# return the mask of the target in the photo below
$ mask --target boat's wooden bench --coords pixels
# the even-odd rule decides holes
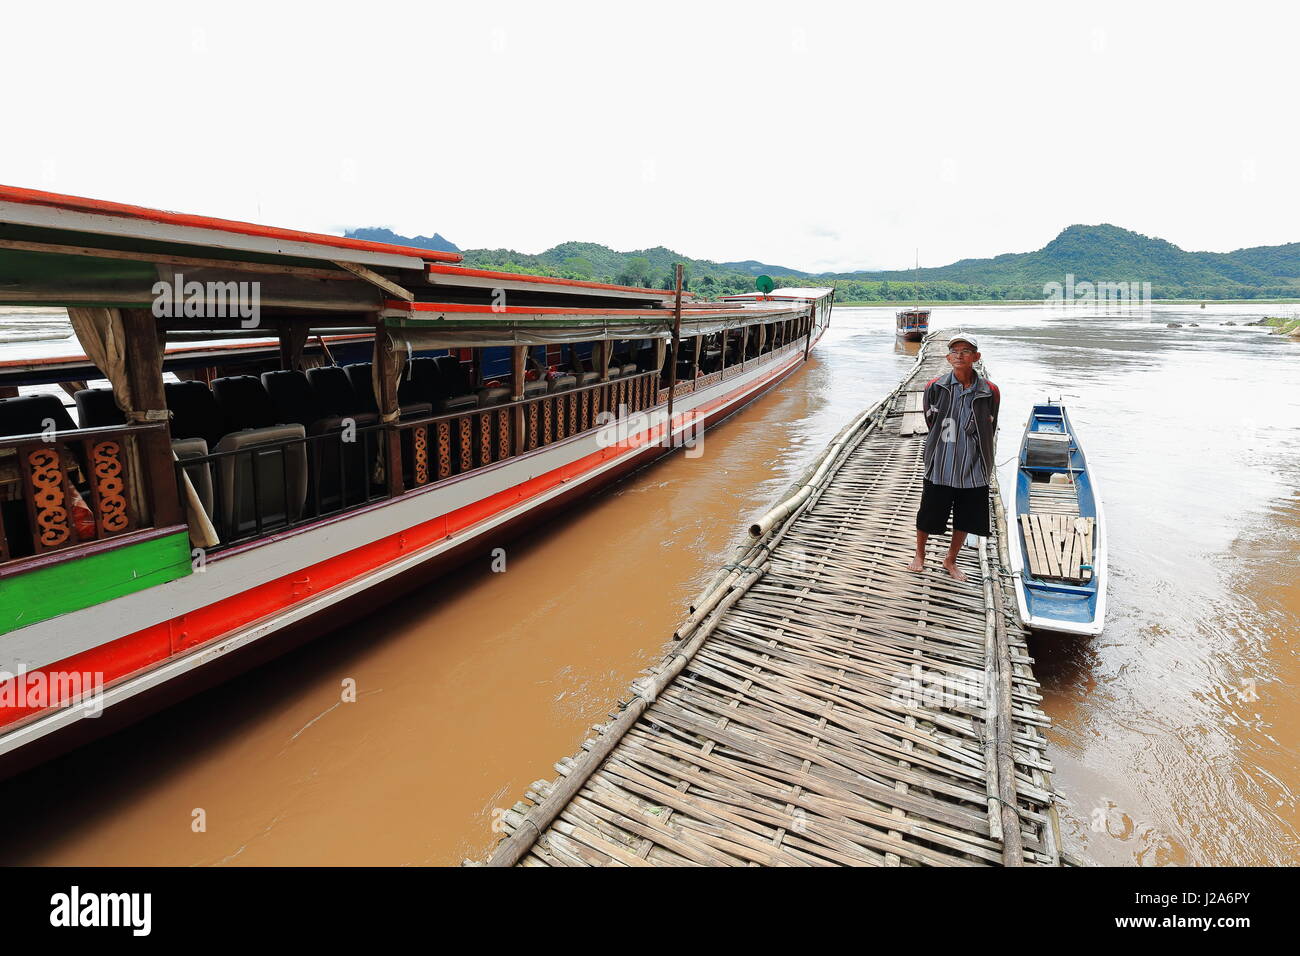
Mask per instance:
[[[1072,514],[1031,513],[1019,515],[1027,547],[1030,574],[1038,578],[1085,582],[1092,578],[1093,532],[1094,519],[1090,517],[1077,517],[1077,501]]]
[[[1034,482],[1030,484],[1029,497],[1030,512],[1038,514],[1079,515],[1079,510],[1076,489],[1073,484],[1062,484]]]

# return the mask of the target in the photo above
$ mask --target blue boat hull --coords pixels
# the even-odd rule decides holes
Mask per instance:
[[[1101,633],[1105,614],[1106,560],[1106,536],[1102,506],[1096,483],[1064,406],[1050,403],[1033,406],[1022,441],[1015,488],[1013,568],[1018,577],[1017,597],[1022,620],[1031,629],[1092,636]],[[1027,552],[1029,546],[1019,516],[1031,513],[1030,492],[1053,473],[1064,473],[1071,479],[1069,484],[1047,485],[1060,494],[1073,487],[1079,518],[1093,518],[1091,577],[1085,581],[1068,581],[1034,576]],[[1057,467],[1029,461],[1029,437],[1035,433],[1062,434],[1070,437],[1068,463]]]

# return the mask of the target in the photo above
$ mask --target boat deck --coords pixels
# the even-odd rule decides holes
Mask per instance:
[[[827,472],[805,476],[815,487],[788,516],[740,551],[699,600],[664,662],[633,683],[631,697],[575,757],[560,760],[556,781],[540,781],[500,821],[507,836],[488,861],[490,865],[1059,865],[1060,856],[1042,711],[1023,632],[1015,619],[1001,502],[994,486],[995,534],[959,558],[969,580],[958,584],[937,567],[947,539],[933,540],[929,569],[920,576],[908,571],[921,485],[922,433],[901,434],[907,393],[934,375],[942,358],[928,346],[897,390],[834,444]]]
[[[1055,484],[1044,482],[1034,482],[1030,485],[1029,498],[1030,513],[1047,514],[1080,515],[1076,489],[1072,484]]]

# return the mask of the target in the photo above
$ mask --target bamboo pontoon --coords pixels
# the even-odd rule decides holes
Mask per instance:
[[[633,683],[631,699],[583,745],[583,753],[557,763],[558,780],[537,782],[503,819],[507,835],[487,861],[489,865],[1060,865],[1061,855],[1039,693],[1011,592],[1006,523],[996,485],[991,493],[995,533],[958,560],[970,580],[958,584],[937,566],[947,537],[933,540],[928,570],[920,576],[906,570],[914,545],[924,435],[908,397],[943,368],[928,339],[914,367],[892,393],[848,425],[782,503],[753,525],[750,538],[692,606],[665,661]]]

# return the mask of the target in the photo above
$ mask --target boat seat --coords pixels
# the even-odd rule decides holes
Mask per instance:
[[[308,435],[324,433],[342,427],[341,416],[330,414],[310,383],[305,373],[297,370],[277,370],[262,373],[261,382],[271,400],[277,423],[303,425]]]
[[[579,387],[587,385],[593,384],[599,380],[599,373],[589,371],[580,373],[577,377]]]
[[[524,398],[532,398],[547,393],[547,382],[543,379],[539,379],[532,381],[525,381],[524,386]]]
[[[1070,458],[1070,438],[1068,434],[1047,432],[1031,432],[1026,435],[1025,450],[1025,465],[1030,468],[1041,467],[1068,467]]]
[[[373,420],[367,420],[365,424],[378,423],[380,419],[378,406],[375,398],[372,377],[372,362],[350,364],[345,367],[344,372],[353,390],[358,414],[362,416],[373,416]],[[426,417],[432,413],[433,406],[431,400],[404,402],[399,385],[399,416],[403,419]],[[359,425],[364,423],[358,418]]]
[[[547,392],[552,393],[571,389],[576,386],[577,381],[576,377],[571,375],[560,375],[550,381]]]
[[[636,374],[638,370],[638,366],[632,362],[625,362],[621,367],[621,374],[624,376],[628,376]]]
[[[468,395],[473,392],[470,376],[465,366],[456,356],[449,354],[437,357],[433,360],[436,364],[439,371],[439,380],[441,387],[438,397],[443,398]]]
[[[238,452],[217,461],[216,502],[219,534],[226,538],[243,535],[257,529],[256,511],[260,506],[263,530],[285,525],[301,518],[306,500],[308,480],[307,455],[304,442],[285,444],[288,440],[305,438],[305,429],[300,423],[234,432],[223,436],[213,453]]]
[[[346,487],[348,500],[363,499],[368,480],[367,453],[376,454],[372,438],[368,444],[358,436],[358,441],[348,444],[336,438],[321,438],[307,443],[306,448],[309,463],[307,498],[307,512],[337,510],[343,503],[342,489]],[[261,379],[275,407],[276,415],[284,424],[302,424],[308,437],[342,433],[343,417],[329,414],[304,372],[293,370],[277,370],[263,373]]]
[[[221,438],[225,432],[225,420],[213,394],[204,382],[195,380],[183,382],[164,382],[164,395],[167,406],[172,412],[171,433],[172,439],[202,438],[211,449]]]
[[[7,436],[37,434],[45,430],[45,420],[52,420],[57,431],[72,431],[77,427],[67,410],[54,394],[33,394],[0,399],[0,435]]]
[[[111,389],[84,389],[76,392],[73,397],[77,408],[80,427],[88,428],[120,426],[126,424],[125,415],[117,405]]]
[[[211,467],[209,463],[197,463],[184,469],[192,484],[209,519],[213,519],[213,491]],[[172,451],[181,462],[209,455],[208,443],[201,438],[174,439],[171,443]]]
[[[478,407],[478,395],[472,394],[451,396],[438,401],[436,406],[439,412],[455,412]]]
[[[496,386],[479,389],[477,393],[477,401],[478,407],[486,407],[498,405],[508,402],[512,391],[507,387]]]
[[[398,392],[399,402],[403,404],[412,403],[432,403],[442,396],[441,372],[434,358],[426,357],[418,357],[411,359],[403,372]]]
[[[261,429],[289,423],[278,420],[275,406],[260,379],[252,375],[238,375],[214,379],[211,386],[213,395],[224,418],[226,434],[249,429]]]
[[[372,413],[377,416],[379,411],[375,396],[372,381],[372,363],[366,362],[351,364],[345,367],[344,371],[352,387],[357,403],[357,409],[363,413]]]
[[[358,426],[378,424],[379,419],[378,411],[363,411],[361,403],[346,372],[339,366],[322,366],[306,370],[307,377],[328,414],[346,418],[352,418]]]

